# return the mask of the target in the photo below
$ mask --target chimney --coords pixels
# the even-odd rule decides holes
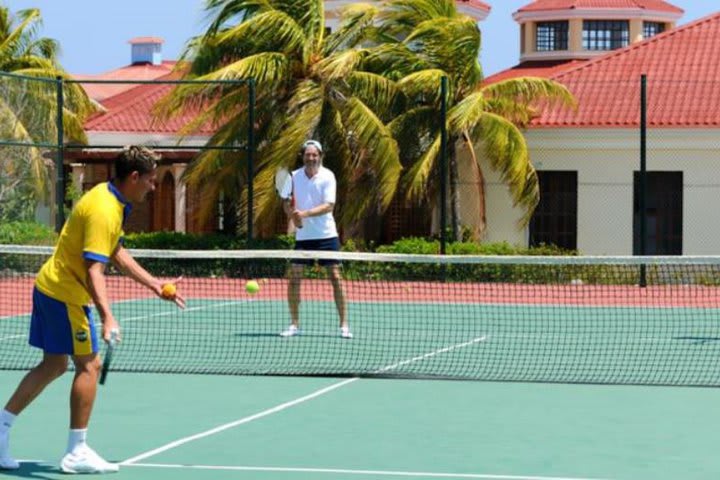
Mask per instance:
[[[162,45],[164,42],[162,38],[156,37],[135,37],[128,42],[131,44],[131,64],[134,65],[143,64],[160,65],[162,62]]]

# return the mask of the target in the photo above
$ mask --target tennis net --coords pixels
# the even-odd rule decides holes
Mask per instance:
[[[115,272],[110,272],[108,286],[114,314],[122,326],[123,342],[115,351],[113,370],[141,372],[408,377],[578,383],[720,386],[720,257],[555,257],[435,256],[273,251],[137,251],[131,251],[139,262],[159,278],[185,277],[177,286],[188,302],[183,311]],[[27,345],[34,275],[52,251],[45,247],[0,246],[0,369],[28,369],[40,359],[40,351]],[[303,271],[300,308],[301,336],[280,337],[290,322],[287,298],[289,262],[325,260],[341,258],[342,290],[353,339],[341,338],[336,293],[324,267],[309,265]],[[245,290],[247,280],[257,280],[260,290],[253,295]],[[647,287],[638,286],[642,268],[647,279]]]

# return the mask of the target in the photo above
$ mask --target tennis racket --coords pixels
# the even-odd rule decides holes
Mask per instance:
[[[293,190],[293,178],[291,173],[286,168],[281,168],[276,172],[275,179],[275,185],[277,193],[283,201],[290,201],[294,207]],[[296,224],[297,228],[302,228],[302,224]]]
[[[106,352],[102,367],[99,383],[104,386],[107,377],[112,360],[113,353],[116,346],[119,334],[119,330],[112,330],[110,335],[110,339],[108,343]]]

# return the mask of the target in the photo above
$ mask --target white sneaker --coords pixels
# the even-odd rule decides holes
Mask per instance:
[[[0,435],[0,470],[14,470],[19,468],[19,463],[14,459],[10,456],[9,449],[9,432],[5,432]]]
[[[118,472],[120,465],[107,462],[88,446],[78,447],[74,452],[65,454],[60,463],[61,470],[65,473],[95,474],[110,473]]]
[[[281,338],[282,337],[289,337],[296,336],[301,334],[301,330],[296,326],[291,324],[288,328],[280,333]]]
[[[346,326],[340,328],[340,336],[345,339],[349,339],[353,338],[353,335],[350,330],[348,326]]]

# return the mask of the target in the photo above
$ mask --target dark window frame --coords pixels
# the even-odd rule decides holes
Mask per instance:
[[[583,20],[583,49],[590,51],[610,51],[628,46],[630,42],[630,28],[629,21],[625,20]]]
[[[535,28],[536,34],[535,45],[536,51],[540,52],[559,51],[566,51],[569,47],[569,21],[553,21],[551,22],[537,22]]]
[[[682,255],[683,249],[683,229],[684,217],[683,213],[684,193],[684,171],[647,171],[647,178],[646,209],[647,218],[646,255]],[[640,255],[640,243],[639,186],[640,172],[635,170],[633,178],[633,254]]]
[[[540,191],[540,199],[529,225],[529,246],[550,245],[572,250],[577,250],[578,200],[578,172],[573,170],[544,170],[537,172]]]
[[[643,22],[643,38],[645,39],[650,38],[659,34],[663,33],[666,29],[666,24],[662,22],[649,22],[645,21],[647,22]]]

